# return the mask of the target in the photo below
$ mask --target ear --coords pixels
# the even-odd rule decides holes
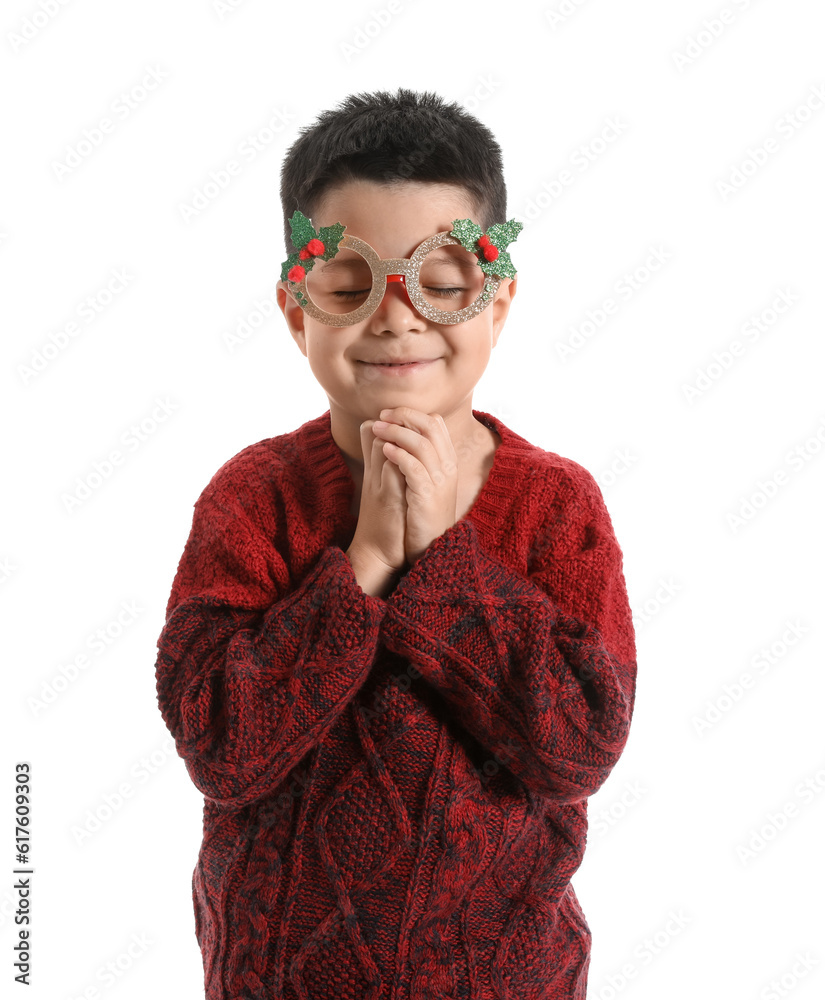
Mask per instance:
[[[502,280],[491,305],[492,315],[493,346],[495,347],[508,315],[511,303],[517,289],[517,278]]]
[[[276,285],[276,293],[278,305],[283,314],[291,334],[305,357],[307,356],[305,329],[305,314],[295,298],[294,294],[286,282],[279,280]]]

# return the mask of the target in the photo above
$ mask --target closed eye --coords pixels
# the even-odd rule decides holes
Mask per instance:
[[[455,287],[439,287],[435,288],[431,287],[425,287],[424,290],[429,294],[448,298],[451,297],[455,297],[465,293],[466,289]]]

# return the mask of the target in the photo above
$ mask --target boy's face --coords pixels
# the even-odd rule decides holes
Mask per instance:
[[[504,324],[517,280],[503,279],[492,303],[474,318],[454,325],[432,323],[414,309],[401,283],[387,282],[385,296],[372,316],[349,327],[331,327],[304,313],[286,284],[278,282],[278,299],[291,333],[329,399],[333,422],[356,428],[366,419],[376,419],[382,408],[406,405],[427,413],[437,413],[456,425],[465,424],[471,415],[473,389],[483,374]],[[481,224],[475,204],[466,190],[452,185],[407,181],[391,184],[360,180],[343,183],[327,191],[311,220],[315,229],[340,222],[346,226],[346,233],[366,241],[383,258],[408,258],[423,240],[439,232],[452,230],[454,219],[470,218]],[[369,362],[420,359],[429,363],[409,368],[380,367]]]

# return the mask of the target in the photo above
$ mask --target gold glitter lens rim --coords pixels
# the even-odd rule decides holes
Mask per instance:
[[[459,310],[447,310],[427,300],[420,288],[419,277],[422,262],[431,251],[450,245],[461,247],[460,241],[451,236],[448,230],[424,240],[409,259],[394,258],[381,259],[370,245],[359,238],[344,234],[338,249],[349,249],[362,257],[368,266],[371,274],[371,289],[366,301],[353,310],[345,313],[326,311],[314,301],[308,288],[308,279],[311,286],[314,269],[292,287],[303,310],[312,317],[329,326],[342,327],[359,323],[374,313],[387,290],[387,274],[401,274],[405,276],[405,287],[410,300],[417,311],[431,322],[449,325],[465,322],[482,312],[491,302],[501,282],[500,276],[486,274],[479,269],[484,278],[477,299]]]

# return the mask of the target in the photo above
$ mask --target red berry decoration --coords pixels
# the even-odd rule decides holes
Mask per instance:
[[[478,265],[485,275],[503,278],[516,278],[516,272],[507,249],[508,245],[514,241],[523,224],[512,219],[502,223],[496,223],[490,226],[486,234],[481,226],[469,219],[457,219],[452,221],[454,227],[450,235],[467,251],[475,256]]]
[[[329,226],[322,226],[319,232],[315,230],[310,219],[303,215],[297,208],[289,222],[291,233],[291,243],[294,249],[282,263],[280,275],[283,281],[289,280],[294,284],[304,280],[318,259],[330,260],[336,255],[346,227],[339,222]]]

